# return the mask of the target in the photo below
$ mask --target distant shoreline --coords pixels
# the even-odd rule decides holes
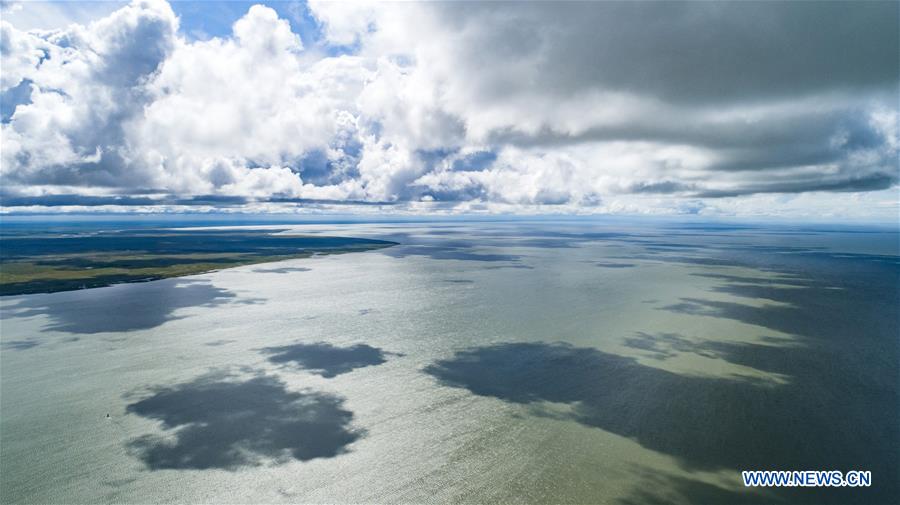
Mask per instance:
[[[398,245],[389,241],[343,237],[276,235],[270,230],[159,230],[113,231],[87,235],[51,234],[37,233],[3,237],[0,247],[0,296],[40,294],[104,287],[117,284],[142,282],[207,273],[236,267],[324,255],[369,251]]]

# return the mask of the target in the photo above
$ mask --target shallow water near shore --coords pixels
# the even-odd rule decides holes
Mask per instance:
[[[900,255],[897,230],[835,227],[569,221],[454,222],[270,225],[277,233],[372,238],[400,243],[387,249],[237,267],[207,274],[76,291],[0,298],[0,500],[4,503],[93,502],[242,502],[815,503],[897,503],[900,332]],[[871,470],[872,488],[748,490],[741,485],[740,470]]]

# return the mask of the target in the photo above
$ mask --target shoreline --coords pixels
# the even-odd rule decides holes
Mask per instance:
[[[324,255],[371,251],[399,245],[391,241],[347,237],[289,236],[254,231],[217,233],[213,232],[185,231],[172,235],[172,230],[141,231],[133,234],[118,233],[77,237],[65,236],[6,238],[0,263],[0,297],[55,293],[196,275],[237,267]]]

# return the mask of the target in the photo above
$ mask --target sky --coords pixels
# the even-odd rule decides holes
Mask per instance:
[[[854,219],[897,222],[899,212],[900,2],[388,2],[123,2],[3,2],[0,14],[0,113],[0,212],[333,212],[367,214],[625,214]]]

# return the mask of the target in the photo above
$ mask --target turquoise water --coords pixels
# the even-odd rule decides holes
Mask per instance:
[[[0,500],[4,502],[235,502],[896,503],[898,499],[898,416],[900,260],[895,230],[688,223],[454,221],[426,223],[277,224],[278,232],[390,239],[402,244],[389,249],[241,267],[197,276],[71,292],[0,298]],[[741,469],[872,470],[872,489],[746,490],[739,479]]]

